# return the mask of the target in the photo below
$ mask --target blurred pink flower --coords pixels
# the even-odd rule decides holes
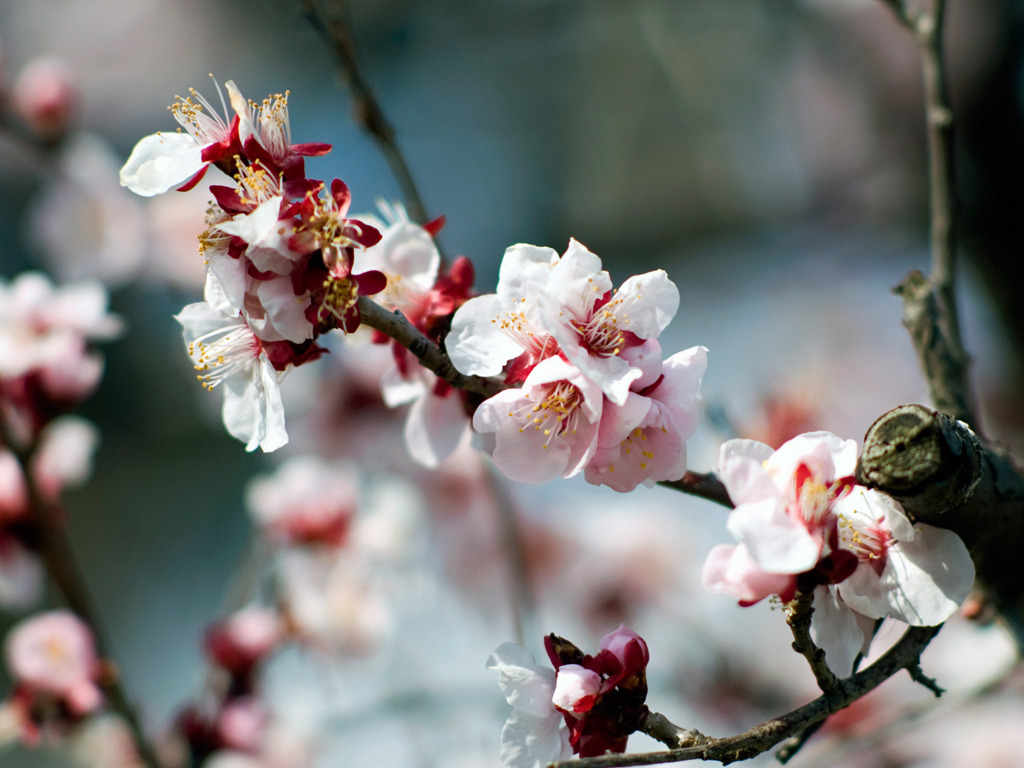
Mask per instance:
[[[33,695],[56,698],[67,706],[73,715],[83,715],[99,708],[102,704],[102,695],[96,683],[99,666],[91,630],[80,618],[65,610],[57,610],[28,618],[16,625],[7,636],[4,648],[5,661],[12,677],[19,686]]]
[[[352,520],[358,508],[359,495],[358,480],[355,467],[347,463],[327,461],[314,456],[298,456],[289,459],[271,475],[257,478],[249,482],[246,492],[246,503],[253,520],[272,537],[289,544],[304,544],[321,543],[336,546],[344,544],[347,539]]]
[[[16,77],[12,92],[13,104],[20,117],[34,133],[44,140],[53,141],[68,131],[72,115],[77,107],[80,95],[73,72],[64,60],[54,57],[42,57],[31,60]]]

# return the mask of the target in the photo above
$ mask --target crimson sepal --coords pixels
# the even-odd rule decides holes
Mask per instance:
[[[232,120],[229,130],[228,139],[222,142],[215,142],[203,148],[201,152],[201,158],[204,162],[216,164],[226,158],[231,158],[244,152],[239,136],[240,117],[236,114]]]
[[[251,204],[243,202],[236,188],[220,185],[214,185],[210,187],[210,192],[219,206],[228,213],[246,213],[252,210]]]
[[[275,370],[284,371],[290,366],[298,366],[312,361],[327,353],[327,349],[318,345],[313,339],[298,344],[286,340],[278,341],[261,341],[263,350]]]
[[[346,219],[346,234],[353,240],[364,248],[369,248],[379,243],[382,238],[382,234],[374,227],[360,220],[354,219]]]

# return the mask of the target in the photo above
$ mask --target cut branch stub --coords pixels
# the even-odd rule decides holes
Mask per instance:
[[[920,405],[902,405],[884,414],[869,428],[857,470],[857,482],[886,492],[902,504],[911,520],[950,529],[962,537],[972,556],[979,581],[1002,611],[1016,610],[1024,596],[1024,559],[1020,555],[1024,541],[1024,479],[1004,451],[980,439],[966,423]]]

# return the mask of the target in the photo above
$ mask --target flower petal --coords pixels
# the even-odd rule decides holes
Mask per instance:
[[[139,195],[148,197],[164,193],[182,184],[203,168],[202,149],[189,134],[175,132],[152,134],[139,141],[120,172],[120,183]]]

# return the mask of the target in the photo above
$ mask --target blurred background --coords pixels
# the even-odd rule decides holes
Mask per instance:
[[[860,440],[873,419],[894,405],[928,398],[891,289],[912,268],[927,270],[927,191],[920,80],[914,43],[880,3],[867,0],[353,0],[345,2],[363,66],[424,195],[429,215],[448,217],[440,241],[448,254],[472,258],[480,292],[492,290],[504,248],[521,241],[563,250],[572,236],[602,257],[616,284],[632,274],[664,267],[681,290],[680,312],[662,339],[666,353],[701,343],[711,349],[704,389],[708,415],[690,446],[691,469],[713,470],[720,440],[739,434],[777,444],[796,432],[821,428]],[[202,631],[230,605],[230,585],[252,537],[243,499],[247,480],[304,449],[366,462],[371,499],[397,492],[415,513],[401,571],[383,592],[391,629],[375,648],[339,662],[286,654],[267,675],[283,721],[317,726],[315,765],[494,766],[506,707],[483,661],[514,632],[501,557],[487,558],[496,525],[450,475],[440,485],[401,460],[400,415],[341,416],[332,434],[323,434],[323,409],[359,387],[336,379],[356,356],[337,347],[329,362],[285,380],[293,442],[280,456],[248,455],[219,425],[219,398],[196,387],[172,314],[201,297],[203,268],[194,246],[207,202],[201,191],[142,200],[117,187],[116,172],[139,137],[175,127],[167,106],[191,86],[215,101],[210,75],[235,82],[250,100],[288,89],[293,141],[329,141],[332,153],[306,162],[311,177],[346,179],[358,213],[400,193],[380,152],[352,118],[348,90],[296,0],[37,0],[0,2],[0,76],[7,96],[22,68],[43,55],[65,61],[78,88],[72,139],[46,153],[26,145],[16,125],[0,135],[0,275],[41,268],[58,280],[100,277],[129,332],[104,348],[107,375],[83,411],[104,434],[91,483],[68,497],[72,537],[129,688],[151,730],[161,732],[203,685]],[[506,490],[523,519],[537,608],[528,644],[537,652],[541,635],[553,630],[588,648],[626,619],[652,646],[652,705],[679,723],[722,736],[803,703],[814,682],[789,651],[780,616],[764,605],[741,611],[727,597],[702,594],[698,569],[711,545],[728,540],[722,510],[659,488],[622,496],[578,481]],[[986,433],[1022,450],[1024,315],[1020,258],[1024,4],[1014,0],[951,0],[947,40],[957,132],[964,330]],[[864,748],[849,757],[809,746],[796,765],[966,765],[933,721],[875,744],[857,729],[889,720],[894,706],[923,706],[928,692],[904,688],[870,698],[836,730]],[[967,693],[1012,658],[999,629],[964,625],[940,635],[925,671]],[[1008,765],[1022,765],[1019,694],[944,716],[975,725]],[[11,766],[66,766],[63,753],[14,747],[0,758]],[[958,663],[964,648],[989,660],[968,674]]]

